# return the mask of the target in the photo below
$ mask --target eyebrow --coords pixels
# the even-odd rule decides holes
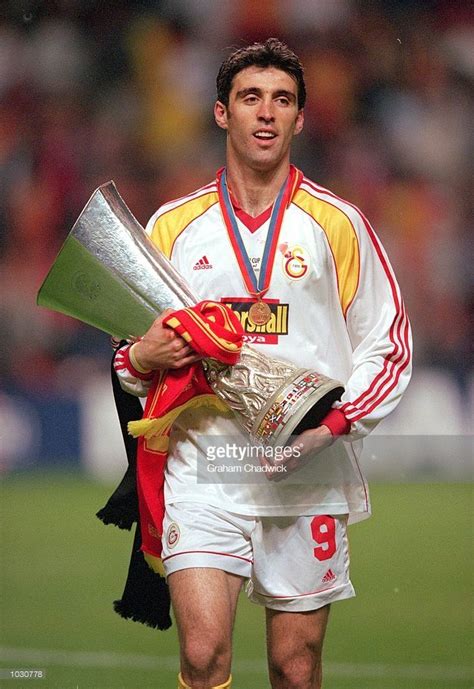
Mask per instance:
[[[248,95],[253,94],[260,96],[263,94],[262,89],[255,87],[250,87],[239,90],[236,95],[236,98],[244,98]],[[296,95],[292,92],[288,91],[284,89],[278,89],[272,93],[272,97],[278,97],[283,96],[287,97],[290,101],[295,102],[296,100]]]

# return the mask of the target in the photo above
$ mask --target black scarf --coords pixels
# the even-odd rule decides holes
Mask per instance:
[[[135,533],[127,578],[122,598],[114,602],[114,609],[121,616],[164,631],[171,626],[169,589],[166,581],[152,570],[146,562],[140,549],[141,541],[136,483],[136,460],[137,440],[128,434],[127,425],[130,420],[142,419],[143,411],[138,398],[125,392],[121,387],[115,371],[112,358],[112,384],[115,402],[128,461],[128,467],[120,483],[103,508],[97,512],[97,517],[106,524],[113,524],[122,529],[131,530],[133,523],[136,523]]]

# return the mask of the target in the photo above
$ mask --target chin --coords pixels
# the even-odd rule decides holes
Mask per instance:
[[[265,149],[263,150],[252,151],[249,157],[255,164],[270,165],[274,165],[279,163],[282,159],[281,152],[279,151]]]
[[[252,161],[252,165],[253,169],[263,172],[271,170],[277,167],[281,164],[282,160],[281,158],[273,156],[266,156],[257,158]]]

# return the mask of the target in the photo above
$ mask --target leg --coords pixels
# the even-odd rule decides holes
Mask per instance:
[[[306,612],[283,612],[278,610],[266,609],[267,634],[267,647],[270,677],[272,689],[319,689],[322,685],[322,672],[321,659],[323,642],[327,624],[330,606],[327,605],[319,609]]]
[[[315,515],[297,517],[264,517],[259,520],[252,538],[254,550],[254,564],[249,592],[250,599],[266,608],[268,658],[272,689],[321,689],[321,652],[331,603],[352,597],[354,592],[349,576],[349,559],[345,516]]]
[[[256,523],[253,518],[232,514],[206,504],[186,502],[168,503],[163,526],[163,562],[167,576],[180,639],[181,672],[180,686],[193,689],[230,688],[229,680],[231,660],[231,638],[238,596],[243,581],[251,575],[252,557],[250,535]]]
[[[240,576],[217,569],[203,567],[179,570],[169,575],[168,582],[180,640],[181,672],[183,680],[194,689],[203,689],[222,684],[229,678],[231,665],[231,640],[237,602],[243,580]]]

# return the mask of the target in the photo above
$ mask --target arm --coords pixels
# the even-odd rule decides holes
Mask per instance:
[[[354,208],[351,222],[357,237],[357,255],[359,266],[357,286],[352,299],[346,310],[346,326],[352,350],[352,369],[345,386],[345,392],[323,422],[334,436],[347,434],[352,440],[369,434],[381,420],[396,408],[411,378],[412,356],[412,339],[410,325],[398,284],[387,256],[378,238],[366,219]]]
[[[412,340],[410,324],[396,279],[383,247],[366,219],[358,214],[359,221],[356,225],[360,249],[360,278],[355,296],[347,311],[347,328],[352,347],[352,372],[346,384],[343,396],[334,406],[344,415],[350,425],[349,435],[353,440],[369,434],[381,420],[396,408],[410,380],[412,364]]]
[[[302,456],[324,450],[339,436],[346,436],[350,439],[360,438],[370,433],[381,420],[395,409],[407,386],[411,376],[412,342],[410,326],[398,285],[384,249],[367,220],[355,208],[351,219],[357,238],[357,258],[360,266],[356,289],[346,312],[346,326],[352,349],[352,370],[345,386],[345,391],[341,399],[317,428],[308,430],[297,437],[292,444],[300,449]],[[288,472],[299,468],[305,463],[292,457],[288,463]]]
[[[153,375],[152,371],[139,370],[137,363],[133,364],[130,354],[133,344],[129,343],[119,348],[115,355],[113,363],[114,369],[123,390],[129,394],[139,397],[146,397],[152,381]]]

